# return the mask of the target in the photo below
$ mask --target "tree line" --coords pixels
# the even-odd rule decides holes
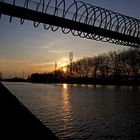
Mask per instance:
[[[87,77],[92,78],[90,77],[97,78],[121,78],[119,77],[138,78],[140,75],[140,49],[128,49],[130,50],[116,51],[110,52],[108,53],[93,57],[87,57],[79,60],[73,63],[72,68],[74,78],[75,77]]]
[[[40,74],[36,73],[32,74],[29,78],[30,81],[35,82],[59,82],[78,83],[86,83],[90,84],[91,83],[96,84],[112,83],[117,84],[120,82],[124,82],[129,83],[129,82],[133,83],[140,82],[140,49],[136,48],[120,51],[115,51],[107,53],[102,54],[94,57],[86,57],[73,62],[71,66],[69,65],[65,66],[67,70],[66,72],[63,71],[63,67],[57,70],[50,73],[46,73]]]

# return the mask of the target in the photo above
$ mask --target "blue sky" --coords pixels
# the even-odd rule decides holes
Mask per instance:
[[[2,16],[0,23],[0,72],[2,72],[5,77],[20,76],[22,75],[22,71],[24,70],[26,75],[30,74],[34,72],[46,72],[54,70],[54,64],[56,60],[58,64],[58,67],[69,63],[69,53],[71,50],[74,54],[74,61],[83,57],[91,57],[103,53],[110,51],[121,49],[127,49],[128,47],[99,42],[91,40],[84,39],[78,38],[80,37],[75,37],[70,34],[65,35],[60,31],[52,32],[49,30],[44,30],[43,26],[41,25],[36,29],[31,21],[27,21],[22,25],[19,24],[19,19],[13,18],[12,23],[9,23],[9,16]],[[82,1],[111,10],[118,12],[122,14],[134,17],[139,19],[140,15],[140,0],[82,0]]]

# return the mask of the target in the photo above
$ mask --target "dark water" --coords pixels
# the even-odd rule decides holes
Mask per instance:
[[[79,140],[140,140],[140,87],[131,87],[99,86],[85,86],[61,84],[60,85],[46,84],[17,83],[10,83],[6,82],[8,83],[4,83],[9,90],[30,110],[49,128],[61,139],[65,139],[72,140],[70,139]]]

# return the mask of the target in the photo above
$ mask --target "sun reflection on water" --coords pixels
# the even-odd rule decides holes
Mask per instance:
[[[64,112],[69,112],[71,107],[70,104],[69,99],[68,86],[67,84],[63,84],[62,87],[63,85],[62,90],[63,104],[63,108]]]
[[[73,122],[72,124],[73,120],[72,122],[73,118],[72,113],[72,109],[70,101],[70,96],[69,89],[67,84],[63,84],[62,87],[62,113],[63,111],[62,115],[63,125],[64,123],[63,128],[65,130],[73,128]]]
[[[68,85],[64,83],[63,85],[63,89],[66,90],[68,89]]]

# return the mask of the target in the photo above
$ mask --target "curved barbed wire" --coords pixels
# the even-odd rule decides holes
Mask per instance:
[[[78,22],[92,26],[119,33],[125,35],[126,35],[140,39],[140,20],[135,18],[129,17],[109,10],[99,7],[77,0],[0,0],[0,2],[2,2],[9,3],[13,5],[18,6],[29,9],[59,17],[72,20],[73,21]],[[100,35],[83,32],[65,28],[64,27],[59,27],[52,25],[44,24],[43,22],[43,26],[45,30],[51,29],[52,31],[56,31],[60,28],[64,34],[72,33],[72,35],[82,37],[80,38],[85,38],[100,41],[112,43],[122,45],[132,46],[137,47],[138,44],[132,42],[115,39],[108,37],[100,36]],[[41,23],[37,22],[34,21],[34,27],[37,28]],[[20,19],[20,24],[24,23],[25,19]],[[12,21],[12,17],[10,17],[10,22]]]

